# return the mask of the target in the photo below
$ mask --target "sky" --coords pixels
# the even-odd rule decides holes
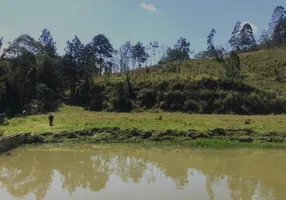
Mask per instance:
[[[44,28],[50,30],[57,44],[58,52],[63,55],[67,40],[72,40],[76,34],[83,43],[88,43],[96,34],[105,34],[116,49],[127,41],[131,41],[134,44],[139,41],[144,43],[145,45],[152,41],[157,41],[161,45],[173,46],[179,37],[184,37],[191,43],[191,47],[196,53],[206,49],[206,40],[207,36],[214,27],[217,33],[214,40],[216,45],[226,45],[235,24],[239,20],[251,23],[257,38],[270,21],[273,10],[278,4],[286,7],[286,0],[241,0],[237,1],[231,0],[135,0],[24,0],[1,0],[0,5],[0,34],[4,39],[4,43],[3,47],[7,47],[8,43],[12,41],[21,34],[29,34],[35,38],[38,38]]]

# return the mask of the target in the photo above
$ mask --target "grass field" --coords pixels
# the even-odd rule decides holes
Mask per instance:
[[[9,125],[0,127],[4,131],[4,135],[21,132],[33,132],[54,131],[68,129],[74,130],[75,129],[99,127],[118,127],[122,129],[135,128],[142,130],[157,130],[162,131],[170,129],[182,131],[186,131],[192,129],[204,132],[209,130],[218,128],[233,129],[243,129],[245,128],[262,133],[271,131],[286,132],[286,116],[282,115],[241,116],[237,115],[193,115],[181,113],[152,113],[148,112],[138,113],[117,113],[97,112],[85,111],[82,107],[62,106],[59,111],[54,113],[55,118],[53,127],[50,127],[48,121],[48,115],[41,115],[29,116],[26,118],[14,118],[9,121]]]
[[[272,49],[270,50],[263,50],[240,54],[239,55],[241,63],[241,70],[245,78],[244,83],[258,88],[265,91],[274,92],[279,96],[286,99],[286,49]],[[146,69],[135,70],[132,74],[132,79],[133,83],[144,82],[148,81],[152,82],[156,82],[164,80],[169,80],[180,79],[192,81],[204,78],[211,78],[215,79],[219,77],[219,75],[223,68],[219,63],[212,59],[208,60],[187,60],[180,63],[166,64],[166,65],[150,67],[148,69],[149,73],[146,73]],[[125,77],[120,74],[115,74],[108,76],[95,77],[94,80],[97,83],[105,83],[106,81],[115,82],[123,82]],[[277,69],[279,73],[284,79],[281,83],[275,80],[276,76],[275,69]]]

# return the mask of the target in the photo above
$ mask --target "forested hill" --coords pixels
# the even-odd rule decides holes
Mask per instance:
[[[255,39],[251,25],[239,22],[235,23],[229,43],[231,50],[227,50],[214,44],[216,30],[214,29],[206,36],[207,49],[194,55],[194,58],[190,59],[190,55],[195,53],[186,38],[179,38],[173,47],[167,47],[159,44],[155,41],[147,45],[140,42],[133,44],[126,42],[116,51],[111,42],[104,34],[95,35],[88,44],[83,44],[77,36],[67,42],[64,55],[58,55],[56,44],[49,30],[44,29],[38,40],[26,34],[21,35],[10,43],[9,47],[4,50],[0,60],[0,112],[13,116],[25,109],[31,114],[55,111],[63,103],[82,106],[90,110],[102,110],[122,112],[141,111],[146,109],[172,111],[180,111],[192,113],[214,113],[259,114],[282,113],[286,112],[286,50],[286,12],[282,6],[277,6],[274,10],[267,31],[263,32],[258,41]],[[0,37],[0,47],[3,41]]]

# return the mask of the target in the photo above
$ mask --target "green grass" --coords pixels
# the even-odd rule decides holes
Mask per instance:
[[[274,92],[279,96],[286,98],[286,78],[284,82],[279,82],[275,81],[275,68],[278,68],[280,73],[286,75],[286,50],[282,49],[272,49],[270,50],[262,50],[248,53],[240,54],[242,74],[245,76],[244,82],[249,85],[256,87],[265,91]],[[175,64],[169,64],[162,66],[155,66],[149,68],[150,73],[146,73],[146,69],[134,70],[132,76],[132,80],[134,83],[150,81],[151,82],[156,82],[164,80],[182,79],[192,81],[210,77],[214,79],[218,78],[220,73],[223,69],[219,63],[212,59],[210,60],[189,60]],[[110,76],[95,77],[94,79],[95,83],[105,83],[107,80],[111,82],[123,82],[125,77],[120,74],[114,74]],[[178,69],[176,72],[166,72],[166,68],[174,67]]]
[[[4,130],[4,134],[9,134],[23,132],[32,132],[55,131],[67,129],[75,129],[99,127],[118,127],[122,129],[136,128],[142,130],[155,130],[162,131],[170,129],[181,131],[186,131],[192,129],[203,132],[217,128],[232,129],[245,129],[245,128],[262,133],[273,131],[282,132],[286,132],[286,115],[272,115],[250,116],[228,115],[205,115],[193,114],[193,115],[181,113],[153,113],[149,112],[137,113],[117,113],[97,112],[87,111],[80,107],[66,106],[62,106],[59,111],[54,113],[55,118],[53,127],[49,126],[47,113],[42,115],[29,116],[26,118],[14,118],[9,120],[10,125],[0,127],[0,129]],[[245,121],[250,119],[250,124],[245,123]],[[162,116],[162,120],[158,120],[159,116]]]

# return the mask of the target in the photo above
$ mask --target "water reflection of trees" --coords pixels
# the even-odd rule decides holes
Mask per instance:
[[[152,183],[156,182],[156,174],[159,170],[172,179],[176,186],[181,188],[188,184],[192,179],[192,174],[189,174],[189,169],[194,169],[203,174],[206,178],[206,190],[210,199],[214,199],[215,195],[213,187],[216,183],[225,180],[232,199],[251,199],[254,194],[258,193],[266,198],[277,199],[282,199],[286,196],[285,189],[285,182],[282,177],[286,177],[286,171],[282,170],[286,162],[284,153],[276,151],[277,155],[271,156],[276,153],[269,150],[269,154],[262,151],[252,151],[224,150],[220,151],[204,150],[162,149],[164,148],[147,149],[128,147],[107,147],[84,151],[50,151],[44,150],[39,153],[39,151],[18,151],[13,157],[0,157],[0,181],[10,194],[16,197],[23,197],[33,192],[38,199],[43,199],[50,187],[55,171],[59,172],[62,177],[62,187],[72,193],[79,187],[93,191],[99,191],[105,187],[111,174],[116,174],[125,182],[132,181],[134,184],[143,182]]]

